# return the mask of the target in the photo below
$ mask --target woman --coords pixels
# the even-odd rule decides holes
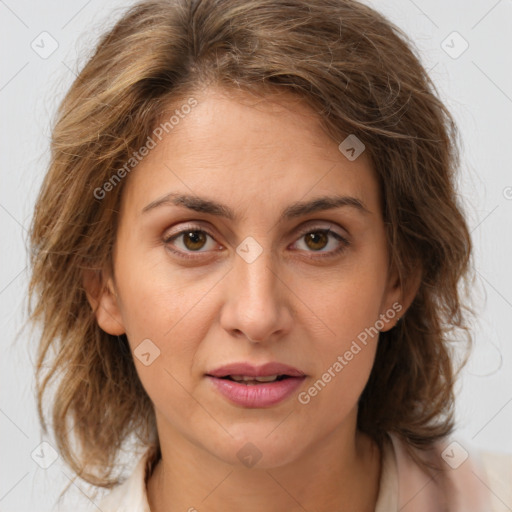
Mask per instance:
[[[469,280],[471,240],[453,184],[458,161],[456,126],[404,34],[373,10],[354,1],[146,1],[131,8],[104,37],[62,103],[53,134],[51,164],[37,203],[31,234],[34,255],[31,291],[36,300],[32,317],[43,325],[39,356],[38,408],[44,428],[43,395],[57,382],[51,415],[58,449],[77,476],[99,487],[116,488],[98,506],[105,512],[120,510],[368,511],[495,510],[499,483],[467,448],[452,442],[455,368],[450,356],[449,335],[454,329],[467,336],[467,311],[458,287]],[[117,463],[124,448],[144,450],[128,481],[121,482]]]

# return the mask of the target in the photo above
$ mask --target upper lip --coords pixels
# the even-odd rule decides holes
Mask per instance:
[[[302,377],[306,375],[301,371],[294,367],[284,364],[276,362],[271,362],[258,366],[253,365],[245,362],[238,362],[225,365],[208,372],[207,375],[218,377],[224,377],[232,375],[236,375],[254,377],[262,377],[276,375],[285,375],[293,377]]]

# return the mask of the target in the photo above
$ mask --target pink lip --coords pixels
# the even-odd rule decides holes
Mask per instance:
[[[305,377],[291,377],[275,382],[250,385],[216,377],[208,376],[208,377],[216,387],[226,398],[239,405],[252,408],[267,407],[277,404],[289,396],[296,389],[300,386]]]
[[[238,405],[251,408],[269,407],[282,401],[293,393],[302,383],[306,375],[296,368],[278,363],[268,363],[258,367],[245,363],[233,363],[214,370],[207,374],[208,379],[213,383],[216,389],[232,402]],[[253,377],[276,375],[286,375],[289,377],[279,381],[249,385],[222,378],[229,375],[239,375]]]

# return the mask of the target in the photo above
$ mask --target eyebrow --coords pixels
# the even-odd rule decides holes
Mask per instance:
[[[187,195],[175,193],[170,193],[146,205],[141,213],[146,213],[164,205],[174,205],[184,207],[197,212],[204,213],[228,219],[232,221],[237,221],[238,217],[232,209],[226,205],[210,199],[193,195]],[[372,214],[362,201],[356,197],[335,195],[333,196],[321,196],[308,201],[298,202],[293,203],[284,209],[280,216],[280,221],[286,220],[290,220],[313,213],[343,207],[351,207],[365,214]]]

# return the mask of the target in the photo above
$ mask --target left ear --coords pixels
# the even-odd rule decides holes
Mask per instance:
[[[404,315],[415,297],[421,284],[422,274],[421,264],[417,264],[416,268],[407,277],[404,283],[401,282],[397,269],[390,271],[382,307],[379,318],[385,326],[378,331],[384,332],[393,328],[401,317]]]

